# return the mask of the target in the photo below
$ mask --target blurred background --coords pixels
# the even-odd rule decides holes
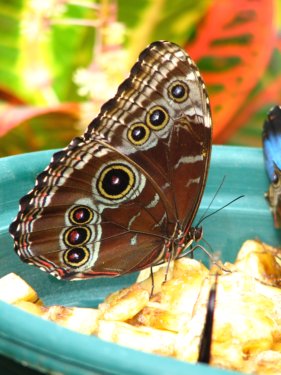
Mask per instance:
[[[115,0],[8,0],[0,0],[0,156],[4,156],[39,150],[65,147],[74,136],[82,134],[90,121],[98,114],[100,106],[115,94],[117,87],[127,75],[142,49],[154,40],[163,39],[175,42],[185,48],[196,62],[206,83],[210,97],[214,124],[214,143],[253,146],[260,146],[262,124],[270,107],[281,102],[281,0],[172,0]]]

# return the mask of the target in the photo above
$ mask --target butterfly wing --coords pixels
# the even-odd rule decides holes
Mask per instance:
[[[263,148],[265,165],[266,171],[271,182],[268,193],[267,192],[266,196],[269,202],[270,207],[273,214],[275,226],[280,229],[281,225],[281,106],[274,106],[270,111],[268,115],[267,119],[264,123],[262,138],[263,142]]]
[[[171,240],[178,223],[183,227],[190,226],[201,199],[206,179],[210,155],[211,139],[211,123],[208,100],[204,85],[197,69],[187,54],[180,47],[168,42],[155,42],[141,54],[129,77],[119,88],[116,96],[103,106],[99,115],[89,126],[83,137],[74,139],[66,149],[54,155],[50,165],[38,176],[34,189],[20,201],[20,209],[16,219],[11,225],[10,231],[14,238],[15,249],[22,260],[36,265],[60,278],[83,278],[99,276],[115,276],[142,269],[163,259],[167,243]]]
[[[263,139],[263,147],[264,155],[266,170],[268,174],[270,181],[273,182],[275,173],[274,170],[274,164],[281,170],[281,106],[276,106],[271,109],[268,115],[267,119],[264,123],[262,139]]]

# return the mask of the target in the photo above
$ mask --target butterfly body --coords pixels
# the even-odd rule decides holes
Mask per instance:
[[[21,199],[19,213],[10,227],[17,253],[23,261],[36,265],[58,278],[79,279],[100,276],[117,276],[158,264],[170,257],[174,258],[192,239],[191,225],[200,203],[207,177],[211,147],[211,120],[208,96],[197,68],[185,51],[173,43],[161,41],[153,43],[140,55],[129,76],[120,86],[115,97],[103,105],[99,114],[92,122],[82,137],[75,138],[68,147],[54,155],[49,166],[38,176],[34,189]]]
[[[271,182],[266,197],[269,203],[273,215],[275,227],[280,228],[281,226],[281,106],[276,106],[270,110],[268,117],[264,124],[263,131],[263,146],[264,156],[266,171]]]

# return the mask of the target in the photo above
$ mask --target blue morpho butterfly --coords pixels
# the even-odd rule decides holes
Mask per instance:
[[[198,240],[202,233],[201,228],[191,228],[202,197],[208,174],[212,140],[212,125],[209,100],[204,83],[196,66],[184,49],[170,42],[161,41],[153,43],[142,52],[137,63],[133,67],[129,76],[120,86],[114,98],[103,105],[99,114],[91,123],[83,135],[74,139],[65,149],[55,154],[47,168],[37,176],[34,188],[20,200],[19,213],[9,228],[14,240],[15,251],[23,261],[37,266],[60,279],[83,279],[103,276],[114,277],[137,271],[178,257],[194,240]]]
[[[276,228],[281,228],[281,106],[274,106],[269,112],[266,120],[264,124],[262,136],[265,166],[268,175],[271,182],[268,192],[265,195],[269,203],[274,219],[274,224]]]

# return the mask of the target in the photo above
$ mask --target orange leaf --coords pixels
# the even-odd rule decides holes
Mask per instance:
[[[262,77],[270,59],[276,41],[275,37],[276,33],[273,22],[273,1],[269,0],[252,1],[248,0],[217,0],[211,6],[206,17],[203,21],[193,42],[185,47],[197,63],[209,91],[214,122],[214,142],[224,142],[233,131],[231,120],[245,101],[251,91]]]

